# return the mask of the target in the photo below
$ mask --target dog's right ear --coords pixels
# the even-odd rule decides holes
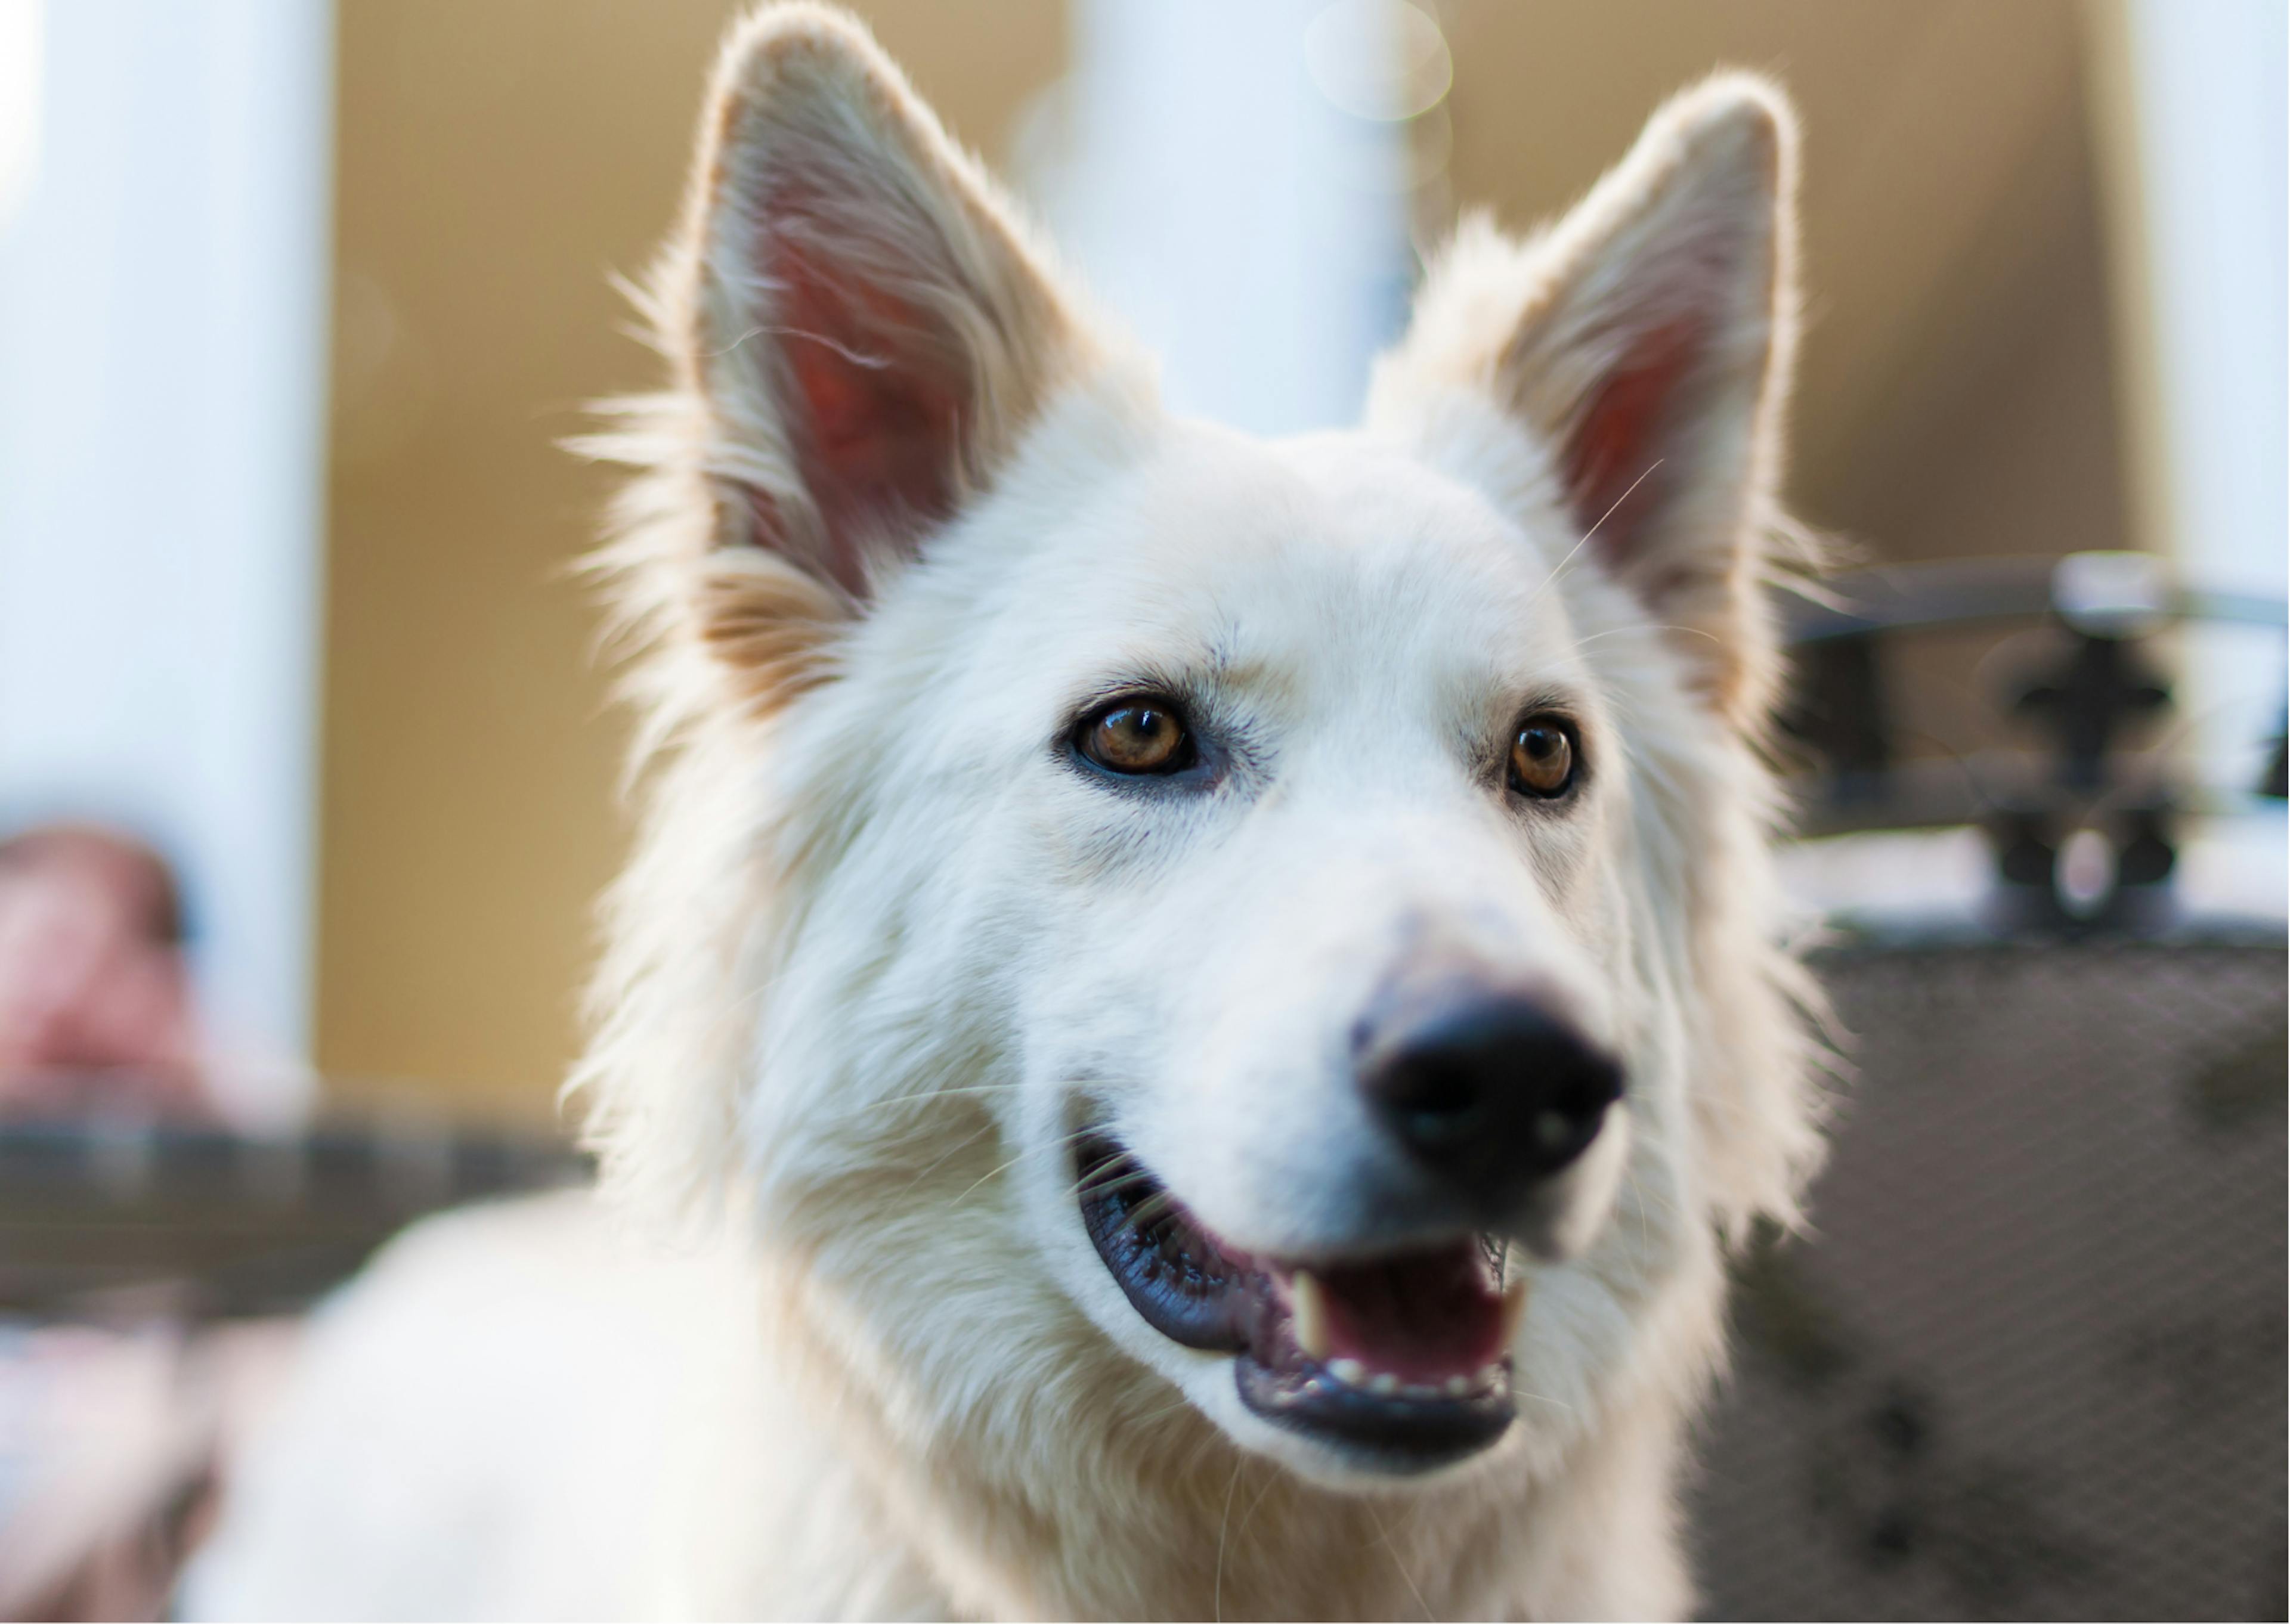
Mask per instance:
[[[989,479],[1047,396],[1075,368],[1084,342],[1080,326],[1008,207],[860,25],[838,11],[799,4],[764,9],[726,41],[705,116],[683,234],[662,269],[660,290],[680,392],[698,413],[717,551],[763,548],[797,567],[818,589],[800,609],[830,620],[853,613]],[[701,628],[718,651],[735,658],[757,611],[719,589],[697,612],[728,615],[734,624]]]
[[[1780,530],[1778,484],[1795,324],[1796,118],[1779,88],[1751,75],[1722,74],[1674,98],[1653,117],[1629,156],[1561,220],[1525,243],[1505,239],[1483,220],[1467,221],[1425,282],[1405,340],[1377,364],[1370,420],[1401,436],[1461,445],[1470,437],[1441,412],[1458,396],[1492,402],[1530,441],[1589,557],[1632,593],[1674,641],[1687,680],[1722,716],[1754,725],[1770,700],[1780,666],[1765,588],[1771,534]],[[1507,462],[1498,482],[1520,476],[1521,465]]]

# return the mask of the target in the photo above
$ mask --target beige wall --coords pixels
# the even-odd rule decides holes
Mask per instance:
[[[732,8],[715,0],[347,0],[340,13],[336,323],[324,748],[317,1053],[340,1100],[447,1092],[468,1109],[544,1113],[574,1044],[576,991],[591,948],[591,901],[614,866],[623,833],[614,790],[624,733],[591,654],[595,617],[567,568],[590,543],[605,479],[556,448],[583,426],[581,403],[653,381],[648,356],[618,331],[629,316],[606,278],[642,268],[672,213],[714,41]],[[1019,101],[1063,68],[1061,0],[998,0],[989,8],[892,0],[862,8],[960,135],[993,149]]]
[[[1829,533],[1844,559],[1871,564],[2004,554],[2046,555],[2129,545],[2107,260],[2086,100],[2089,12],[2076,0],[1915,0],[1914,4],[1837,4],[1832,0],[1726,0],[1722,5],[1637,0],[1547,5],[1466,0],[1442,8],[1453,49],[1452,190],[1524,225],[1591,183],[1662,95],[1719,64],[1771,70],[1790,87],[1805,122],[1803,278],[1807,293],[1789,492],[1799,514]],[[1893,707],[1906,753],[1950,756],[2015,741],[1992,702],[2004,668],[1983,662],[1997,632],[1912,640],[1893,650]]]
[[[342,1096],[374,1098],[405,1078],[474,1109],[544,1112],[574,1043],[577,988],[591,947],[590,908],[622,839],[613,791],[623,735],[590,654],[595,617],[565,570],[589,542],[605,479],[555,448],[582,426],[581,403],[651,380],[607,274],[639,268],[671,214],[709,50],[729,9],[713,0],[345,0],[340,19],[337,307],[318,1009],[319,1057]],[[1793,491],[1808,516],[1883,558],[2117,545],[2124,531],[2102,260],[2072,0],[1929,0],[1886,4],[1815,0],[1449,0],[1438,8],[1454,44],[1452,191],[1522,226],[1575,195],[1619,154],[1662,95],[1720,62],[1774,68],[1791,84],[1806,115],[1809,315]],[[862,7],[959,133],[997,156],[1019,104],[1063,68],[1067,0],[903,0]]]
[[[2122,532],[2109,364],[2109,319],[2084,94],[2082,10],[2075,0],[1917,0],[1912,4],[1835,4],[1833,0],[1597,0],[1597,4],[1452,3],[1441,8],[1454,50],[1453,191],[1521,226],[1581,192],[1629,142],[1646,112],[1672,89],[1722,64],[1771,71],[1789,84],[1805,119],[1804,279],[1809,296],[1797,409],[1793,497],[1808,517],[1889,558],[2118,545]]]

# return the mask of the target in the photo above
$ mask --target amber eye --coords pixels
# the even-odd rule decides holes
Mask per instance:
[[[1190,735],[1177,710],[1165,700],[1127,699],[1109,706],[1086,717],[1077,732],[1077,744],[1082,754],[1100,767],[1125,776],[1175,773],[1191,764],[1196,754]]]
[[[1556,716],[1536,716],[1523,722],[1509,749],[1509,778],[1511,788],[1518,793],[1544,799],[1559,797],[1573,785],[1576,772],[1576,751],[1571,729]]]

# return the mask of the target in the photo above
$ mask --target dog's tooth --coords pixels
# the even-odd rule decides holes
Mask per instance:
[[[1515,1342],[1526,1305],[1529,1291],[1528,1281],[1523,1276],[1512,1282],[1504,1291],[1501,1304],[1501,1343],[1507,1349]]]
[[[1356,1387],[1362,1385],[1367,1378],[1367,1369],[1358,1361],[1345,1356],[1328,1361],[1325,1366],[1328,1374],[1343,1385]]]
[[[1401,1385],[1397,1376],[1388,1372],[1379,1372],[1368,1382],[1369,1391],[1381,1396],[1390,1396],[1398,1393]]]
[[[1460,1374],[1449,1377],[1444,1384],[1444,1391],[1447,1396],[1459,1398],[1469,1396],[1477,1384],[1473,1378]]]
[[[1316,1361],[1325,1360],[1332,1348],[1325,1290],[1316,1277],[1306,1269],[1295,1270],[1291,1282],[1291,1302],[1293,1336],[1301,1350],[1307,1357]]]

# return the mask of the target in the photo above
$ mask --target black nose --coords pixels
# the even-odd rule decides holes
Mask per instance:
[[[1473,991],[1407,1003],[1365,1026],[1360,1035],[1359,1082],[1379,1119],[1413,1159],[1477,1205],[1500,1211],[1515,1203],[1526,1186],[1566,1166],[1589,1145],[1623,1085],[1619,1063],[1537,1000]]]

